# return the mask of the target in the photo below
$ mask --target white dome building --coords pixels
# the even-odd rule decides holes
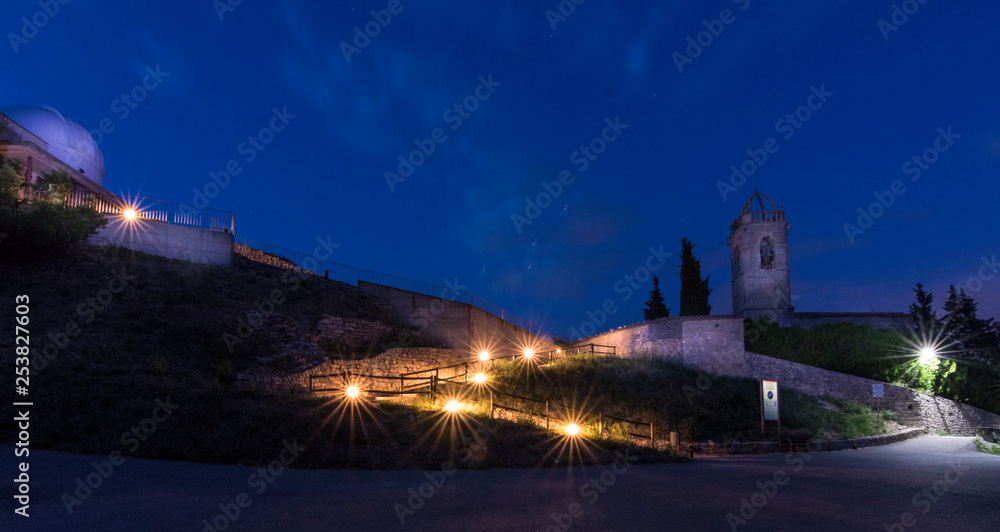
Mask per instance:
[[[52,107],[40,106],[18,105],[0,108],[0,112],[18,125],[47,143],[46,151],[54,157],[80,172],[85,177],[99,185],[103,184],[105,173],[103,156],[99,148],[88,131],[76,121],[66,117]]]

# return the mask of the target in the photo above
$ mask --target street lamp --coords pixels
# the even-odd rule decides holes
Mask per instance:
[[[934,362],[937,356],[936,350],[931,346],[924,346],[919,349],[918,353],[919,357],[919,362],[924,365],[928,365]]]

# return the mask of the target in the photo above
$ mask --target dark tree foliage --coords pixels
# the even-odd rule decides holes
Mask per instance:
[[[681,281],[680,298],[680,316],[690,316],[709,315],[711,311],[711,305],[709,305],[709,296],[711,292],[708,276],[702,279],[701,275],[700,262],[693,254],[694,244],[682,237],[681,269],[680,276]]]
[[[956,290],[953,284],[949,289],[943,308],[945,313],[943,320],[944,331],[949,344],[947,348],[950,351],[957,351],[960,356],[967,356],[980,361],[1000,362],[1000,331],[992,319],[980,319],[977,314],[977,302],[962,289]]]
[[[36,194],[30,202],[18,200],[18,188],[21,182],[20,167],[16,160],[0,157],[0,261],[18,256],[43,256],[61,253],[71,245],[90,236],[107,223],[103,216],[89,206],[67,207],[65,201],[72,189],[71,180],[66,172],[52,172],[44,175],[35,188]]]
[[[654,274],[653,279],[653,289],[650,293],[650,299],[646,303],[646,307],[644,310],[644,319],[647,321],[665,317],[669,317],[671,309],[665,306],[664,298],[660,289],[658,277]]]
[[[923,331],[928,332],[935,331],[939,328],[936,313],[932,307],[933,295],[925,291],[922,284],[918,282],[914,289],[916,302],[909,306],[909,313],[913,321],[913,330],[919,332]]]

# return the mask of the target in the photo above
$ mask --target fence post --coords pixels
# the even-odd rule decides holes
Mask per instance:
[[[598,421],[599,429],[599,434],[603,434],[603,423],[602,412],[598,412],[599,422]]]
[[[490,420],[494,419],[494,401],[493,392],[491,388],[490,393]]]
[[[549,423],[549,403],[548,399],[545,403],[546,408],[545,412],[546,424],[546,429],[549,429],[550,424]]]
[[[655,441],[655,439],[653,429],[653,424],[654,423],[650,422],[650,433],[651,447],[656,448]]]

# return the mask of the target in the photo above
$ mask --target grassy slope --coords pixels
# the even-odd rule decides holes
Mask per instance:
[[[502,362],[493,367],[494,381],[498,389],[519,395],[569,403],[628,419],[653,421],[656,434],[678,431],[683,441],[752,441],[761,439],[758,384],[755,380],[712,376],[657,358],[623,359],[589,356],[566,358],[546,368],[532,368],[520,363]],[[840,412],[824,408],[817,399],[785,388],[781,392],[782,433],[805,433],[825,439],[848,438],[876,434],[875,417],[867,407],[828,399]],[[773,439],[777,433],[773,422],[769,422],[769,438]]]
[[[380,308],[351,287],[315,278],[304,279],[294,291],[279,270],[251,263],[233,268],[195,265],[109,248],[104,250],[83,247],[62,258],[33,264],[6,259],[0,279],[0,316],[7,325],[13,323],[14,294],[31,296],[30,327],[33,348],[45,347],[49,332],[63,331],[70,320],[82,329],[46,368],[31,376],[31,447],[102,455],[117,450],[129,456],[221,463],[264,464],[277,457],[285,439],[296,439],[310,449],[295,462],[297,467],[437,468],[451,455],[452,437],[467,434],[484,420],[468,416],[468,425],[452,431],[439,413],[396,405],[374,405],[351,413],[338,402],[303,396],[274,397],[233,389],[232,375],[249,365],[253,356],[272,354],[281,347],[251,338],[231,354],[224,345],[222,333],[235,331],[241,312],[269,299],[273,290],[281,290],[287,299],[276,310],[308,330],[322,314],[384,320]],[[553,462],[551,433],[503,422],[468,461],[459,467],[531,466]],[[116,271],[135,278],[88,325],[75,309],[107,287]],[[159,399],[178,406],[137,448],[121,435],[152,415]],[[12,369],[13,337],[4,334],[0,364]],[[587,453],[588,460],[601,463],[614,460],[611,447]],[[13,424],[2,424],[0,442],[14,442],[16,435]],[[565,464],[570,456],[555,454]]]

